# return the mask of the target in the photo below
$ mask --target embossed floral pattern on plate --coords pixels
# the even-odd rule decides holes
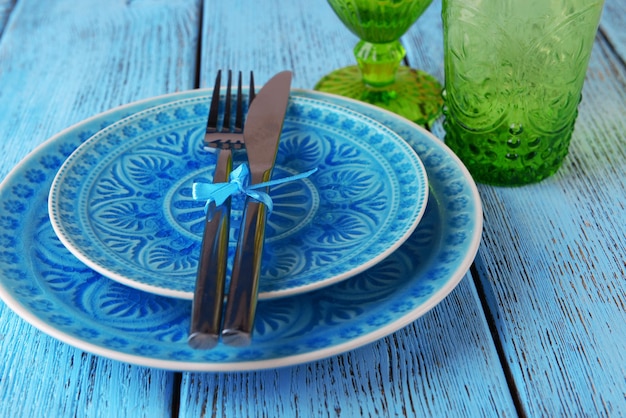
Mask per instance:
[[[259,293],[259,299],[285,296],[326,286],[349,277],[372,266],[394,251],[414,230],[425,209],[428,192],[426,173],[417,155],[395,132],[360,114],[330,103],[294,96],[288,105],[273,178],[280,178],[318,168],[317,172],[307,179],[275,186],[270,193],[275,204],[269,217]],[[145,291],[173,297],[192,299],[204,218],[204,202],[193,201],[191,191],[194,181],[211,181],[216,155],[202,147],[208,99],[201,97],[172,102],[137,113],[99,132],[79,147],[61,167],[50,192],[50,214],[53,227],[67,248],[87,265],[110,278]],[[233,252],[238,224],[235,220],[235,232],[231,238]]]
[[[32,153],[10,173],[0,186],[0,298],[29,323],[58,339],[86,351],[120,361],[172,370],[219,371],[264,369],[308,362],[338,354],[375,341],[407,325],[431,309],[455,288],[464,276],[478,249],[482,227],[482,210],[476,187],[467,171],[441,141],[419,127],[395,115],[358,102],[310,91],[296,91],[296,95],[331,101],[376,118],[406,139],[422,159],[429,178],[430,192],[426,211],[417,228],[400,248],[374,267],[344,281],[316,291],[279,299],[259,302],[252,345],[242,350],[221,345],[208,352],[191,349],[186,343],[192,302],[143,292],[104,278],[73,257],[58,239],[50,224],[46,203],[52,180],[63,162],[79,144],[114,121],[149,107],[183,98],[206,97],[212,92],[201,90],[160,97],[126,106],[89,119],[52,138]]]

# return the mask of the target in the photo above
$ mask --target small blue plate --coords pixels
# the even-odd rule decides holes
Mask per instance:
[[[427,174],[415,151],[391,129],[361,114],[327,102],[296,96],[290,98],[272,178],[283,178],[317,168],[317,172],[305,179],[274,186],[270,192],[275,206],[268,220],[259,291],[259,299],[282,297],[313,290],[336,283],[371,267],[396,250],[413,232],[425,210],[428,194]],[[83,263],[109,278],[144,291],[170,297],[192,299],[204,221],[204,202],[194,201],[191,191],[193,182],[211,182],[216,154],[202,147],[208,108],[208,95],[170,102],[134,114],[104,129],[82,144],[63,164],[51,187],[49,205],[51,223],[62,243]],[[233,202],[234,218],[230,252],[234,254],[242,199]]]

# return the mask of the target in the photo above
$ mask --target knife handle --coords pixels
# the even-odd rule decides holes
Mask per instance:
[[[233,346],[244,346],[250,344],[258,296],[258,289],[265,232],[266,218],[266,206],[247,197],[233,267],[222,329],[222,339],[225,344]]]
[[[229,197],[222,205],[216,206],[214,201],[210,203],[207,211],[204,228],[192,307],[191,322],[188,343],[194,349],[209,349],[217,345],[219,339],[227,265],[230,222],[231,199]],[[214,178],[214,182],[226,181],[232,165],[231,152],[223,149],[219,153]]]

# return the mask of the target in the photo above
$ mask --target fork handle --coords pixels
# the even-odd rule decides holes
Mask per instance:
[[[196,349],[209,349],[218,344],[221,321],[227,265],[231,201],[229,197],[222,205],[216,207],[215,202],[210,203],[207,212],[204,228],[192,308],[191,322],[188,343],[192,347]],[[222,149],[219,153],[214,178],[214,182],[226,181],[232,162],[230,152]]]
[[[265,233],[266,217],[266,206],[247,197],[242,219],[242,223],[234,261],[226,307],[224,314],[224,323],[222,329],[222,339],[225,344],[233,346],[244,346],[250,344],[258,296],[258,289]]]

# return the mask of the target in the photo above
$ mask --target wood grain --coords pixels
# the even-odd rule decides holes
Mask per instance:
[[[2,33],[14,6],[15,0],[0,0],[0,34]]]
[[[221,2],[206,2],[203,22],[200,72],[201,86],[209,86],[218,68],[228,68],[245,71],[254,70],[256,79],[261,85],[278,71],[288,69],[294,72],[292,87],[312,89],[316,82],[332,69],[354,64],[354,57],[352,51],[358,39],[344,27],[339,24],[339,20],[325,0],[313,2],[295,1],[288,4],[279,0],[267,0],[262,2],[247,0],[236,0],[225,3]],[[233,13],[235,9],[237,18],[224,24]]]
[[[160,2],[150,1],[58,1],[18,1],[0,41],[0,132],[2,153],[1,178],[31,150],[50,136],[83,119],[120,104],[163,93],[193,88],[200,6],[197,1]],[[174,373],[131,366],[90,355],[50,338],[18,318],[4,304],[0,304],[0,417],[92,416],[109,417],[165,417],[171,415],[174,384]]]
[[[611,48],[616,50],[616,58],[620,60],[623,65],[626,62],[624,57],[626,57],[626,32],[624,29],[624,20],[626,13],[626,1],[622,0],[605,0],[605,2],[601,24],[599,29],[601,34],[606,37]]]
[[[22,321],[2,305],[0,309],[0,346],[11,346],[11,350],[2,347],[2,365],[0,369],[0,417],[79,417],[83,416],[120,417],[170,417],[172,400],[173,374],[161,371],[131,366],[94,356],[68,346],[49,337]]]
[[[244,373],[204,374],[183,373],[180,416],[207,417],[300,416],[325,417],[475,416],[515,416],[515,409],[491,339],[484,333],[487,326],[481,313],[474,310],[478,300],[470,279],[466,278],[444,302],[409,326],[379,341],[351,352],[308,364],[274,370]]]
[[[520,406],[520,412],[529,416],[622,416],[626,408],[624,377],[626,373],[626,176],[626,122],[626,73],[624,65],[624,22],[626,2],[619,0],[607,0],[601,26],[588,71],[579,115],[569,155],[556,175],[538,184],[517,188],[479,187],[484,206],[485,218],[483,241],[476,262],[481,297],[489,308],[487,313],[494,325],[506,372],[513,383],[513,393]],[[416,60],[423,53],[417,46],[423,43],[424,35],[437,36],[439,23],[435,18],[423,20],[410,31],[414,41],[406,41],[410,60]],[[445,134],[440,124],[434,130],[442,139]],[[430,52],[442,59],[441,46]],[[433,69],[434,74],[441,77],[441,70]]]
[[[626,409],[625,393],[614,388],[623,386],[626,367],[626,295],[624,287],[626,243],[624,179],[626,175],[623,163],[610,165],[610,161],[624,161],[626,146],[615,135],[623,135],[626,106],[624,99],[624,70],[617,78],[604,76],[613,67],[607,60],[608,49],[601,41],[594,52],[589,71],[579,118],[568,157],[560,171],[553,177],[540,184],[519,189],[481,188],[485,209],[484,246],[476,261],[483,285],[493,293],[491,313],[497,321],[500,338],[528,414],[610,416]]]

